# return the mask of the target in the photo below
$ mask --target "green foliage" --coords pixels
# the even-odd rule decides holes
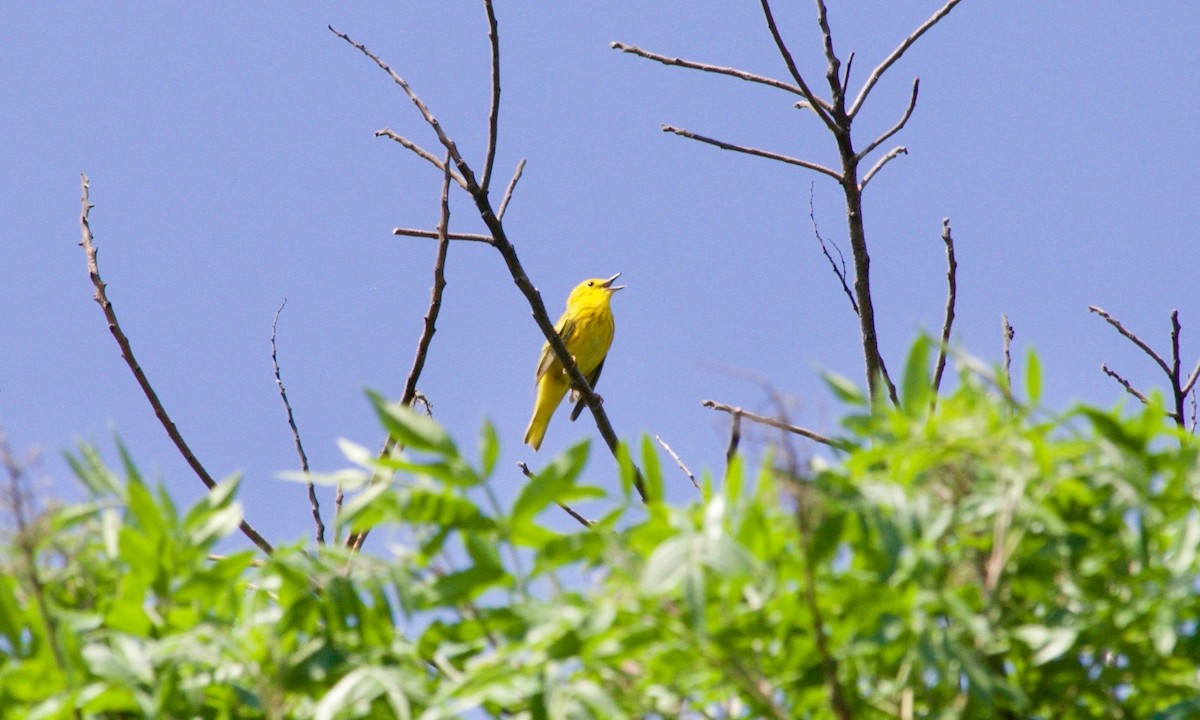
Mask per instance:
[[[852,718],[1067,717],[1182,718],[1199,716],[1200,471],[1195,440],[1176,429],[1157,399],[1134,414],[1083,407],[1063,417],[1045,417],[1004,399],[977,372],[961,372],[956,389],[930,409],[928,341],[914,347],[902,383],[902,409],[867,408],[862,391],[834,377],[835,391],[855,408],[840,439],[849,450],[800,470],[768,461],[754,473],[738,457],[690,503],[669,504],[684,485],[646,439],[636,455],[652,502],[643,505],[632,489],[636,470],[628,447],[591,465],[613,493],[586,483],[588,445],[577,445],[539,469],[508,509],[496,506],[487,487],[499,454],[495,430],[485,425],[476,465],[435,422],[373,396],[381,422],[404,449],[381,459],[365,448],[343,444],[355,468],[317,479],[360,489],[338,520],[340,531],[372,528],[389,539],[389,556],[351,555],[338,548],[284,547],[259,563],[252,552],[210,555],[242,518],[232,478],[182,515],[162,489],[149,487],[122,448],[120,472],[109,469],[94,450],[83,446],[70,460],[91,499],[55,511],[8,538],[0,552],[0,718],[141,717],[260,718],[637,717],[837,717],[839,704]],[[593,525],[574,524],[555,504],[581,502]],[[1035,357],[1024,385],[1031,402],[1041,394]]]

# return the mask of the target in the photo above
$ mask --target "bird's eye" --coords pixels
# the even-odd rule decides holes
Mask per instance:
[[[588,281],[587,284],[590,287],[594,285],[594,282],[592,281]]]

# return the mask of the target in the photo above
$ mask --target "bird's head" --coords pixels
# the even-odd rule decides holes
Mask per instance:
[[[626,286],[613,284],[621,273],[617,273],[607,279],[601,278],[593,278],[584,281],[574,288],[568,299],[568,307],[584,304],[607,303],[612,294]]]

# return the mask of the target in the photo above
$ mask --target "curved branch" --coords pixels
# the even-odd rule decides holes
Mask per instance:
[[[918,96],[919,88],[919,78],[915,78],[913,84],[910,100],[908,105],[901,119],[890,129],[878,137],[863,150],[857,154],[857,158],[861,160],[880,145],[885,142],[901,130],[906,124],[914,111]]]
[[[747,411],[739,407],[729,405],[710,400],[702,400],[702,406],[741,417],[805,437],[819,443],[840,449],[846,449],[850,446],[843,441],[833,439],[802,427],[790,424],[771,417]]]
[[[498,138],[498,121],[501,89],[500,84],[500,59],[498,25],[492,0],[484,0],[484,5],[489,27],[488,35],[491,53],[491,98],[489,112],[488,137],[481,187],[485,192],[489,189],[492,175]]]
[[[937,398],[945,367],[952,325],[955,318],[955,312],[957,292],[956,274],[957,270],[957,263],[949,218],[943,218],[943,231],[941,237],[946,247],[947,263],[947,274],[948,290],[940,346],[933,380],[931,402],[936,406]]]
[[[819,164],[796,158],[751,147],[736,145],[697,134],[687,130],[669,125],[662,125],[661,130],[723,149],[756,156],[802,167],[828,175],[840,183],[842,179],[841,175],[835,171]]]
[[[878,161],[864,176],[859,185],[860,192],[865,189],[870,180],[889,162],[898,156],[908,154],[906,146],[898,146],[890,151]]]
[[[275,313],[271,328],[271,358],[273,366],[275,379],[284,408],[299,460],[301,471],[306,474],[309,472],[309,463],[303,447],[300,435],[281,375],[281,371],[277,356],[277,325],[282,311],[286,304],[286,297]],[[307,492],[315,525],[315,539],[318,545],[325,545],[325,527],[321,516],[319,503],[316,493],[314,484],[310,478],[307,482]]]
[[[853,118],[861,108],[867,96],[883,74],[889,68],[902,57],[905,52],[926,32],[950,12],[962,0],[949,0],[945,4],[911,34],[881,63],[871,72],[848,112],[849,117]]]
[[[120,326],[114,309],[106,294],[106,285],[102,280],[98,267],[97,254],[89,224],[89,212],[92,206],[89,201],[89,180],[86,174],[81,174],[82,189],[80,222],[81,228],[81,239],[79,243],[86,255],[89,275],[95,289],[94,299],[100,306],[108,323],[109,329],[120,347],[122,357],[130,369],[158,419],[172,441],[192,470],[209,490],[215,489],[216,483],[189,447],[165,409],[133,353],[130,342]],[[273,546],[243,519],[238,526],[243,534],[268,555],[273,552]]]
[[[619,51],[661,63],[665,65],[698,70],[706,72],[734,77],[748,82],[760,84],[779,89],[794,94],[806,97],[804,92],[797,86],[772,78],[744,71],[730,67],[719,66],[667,56],[645,50],[635,45],[615,41],[610,43],[610,47]]]

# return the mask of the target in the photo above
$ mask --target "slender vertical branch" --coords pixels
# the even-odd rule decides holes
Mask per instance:
[[[1011,355],[1011,343],[1015,335],[1015,331],[1010,323],[1006,314],[1002,314],[1002,333],[1003,355],[1005,386],[1005,393],[1010,402],[1012,398]]]
[[[450,218],[449,189],[451,178],[449,153],[447,153],[440,196],[440,214],[437,228],[438,242],[433,271],[433,284],[431,288],[429,305],[424,318],[422,332],[418,340],[412,364],[406,379],[400,402],[404,405],[411,406],[418,394],[417,387],[436,328],[436,322],[440,312],[445,285],[445,264],[450,242],[448,231]],[[349,533],[346,542],[347,546],[356,550],[360,550],[369,532],[364,530],[357,533]],[[389,437],[380,453],[381,459],[390,455],[395,446],[394,438]]]
[[[118,344],[122,356],[165,431],[185,460],[204,485],[211,491],[217,484],[189,447],[165,409],[133,353],[130,342],[120,326],[112,304],[107,297],[106,286],[101,277],[98,266],[97,253],[89,223],[89,212],[92,206],[89,201],[89,179],[84,173],[81,177],[82,192],[80,221],[81,239],[79,243],[86,255],[89,275],[94,287],[94,299],[101,308],[108,324],[109,329]],[[270,554],[273,550],[271,544],[243,519],[238,527],[243,534],[264,552]]]
[[[522,176],[526,161],[523,157],[518,163],[514,171],[514,173],[508,184],[497,212],[497,218],[502,220],[513,195],[516,186]]]
[[[491,55],[491,99],[489,113],[488,138],[481,184],[481,188],[485,193],[489,190],[492,176],[498,138],[498,123],[501,89],[500,58],[498,24],[492,0],[483,0],[489,28],[488,33]]]
[[[956,278],[957,264],[949,218],[943,218],[943,229],[941,237],[946,247],[947,263],[947,276],[948,290],[940,345],[933,382],[931,402],[931,407],[936,407],[938,394],[943,375],[952,327],[955,317],[957,286]]]
[[[729,439],[727,445],[725,456],[727,467],[733,460],[738,451],[741,437],[741,423],[742,413],[740,409],[734,408],[731,413],[732,417]]]
[[[276,384],[284,407],[287,421],[291,431],[295,447],[300,463],[301,471],[307,475],[309,471],[309,464],[294,417],[293,411],[282,380],[280,367],[277,355],[277,326],[280,315],[286,304],[286,297],[275,313],[271,328],[271,356]],[[319,546],[325,544],[325,527],[322,519],[318,500],[313,482],[310,479],[307,483],[307,492],[315,525],[315,539]]]

